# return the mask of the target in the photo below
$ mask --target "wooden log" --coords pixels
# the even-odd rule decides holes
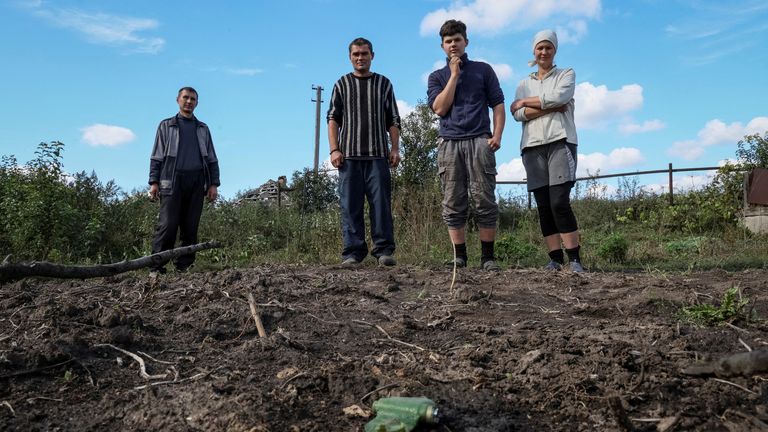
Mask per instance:
[[[749,352],[745,352],[729,355],[711,363],[697,364],[689,366],[683,369],[681,373],[694,376],[712,376],[725,377],[742,376],[749,377],[756,374],[768,372],[768,350],[762,349]]]
[[[39,276],[43,277],[84,279],[89,278],[110,276],[155,265],[162,265],[174,258],[194,252],[221,247],[221,242],[212,241],[173,249],[128,261],[123,261],[116,263],[88,266],[74,266],[58,264],[44,261],[40,261],[25,263],[3,263],[0,267],[0,282],[5,282],[17,280],[29,277]]]

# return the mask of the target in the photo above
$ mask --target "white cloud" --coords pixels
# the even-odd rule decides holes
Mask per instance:
[[[415,106],[410,105],[409,103],[403,100],[398,100],[396,101],[397,105],[399,114],[401,118],[402,119],[403,119],[409,114],[415,110]]]
[[[521,181],[526,179],[526,173],[522,162],[522,158],[516,158],[506,163],[502,163],[498,168],[497,173],[497,180],[502,181]]]
[[[698,190],[710,184],[716,173],[715,171],[710,171],[705,174],[695,175],[689,174],[675,173],[673,176],[673,184],[674,192],[679,193],[695,190]],[[642,186],[642,189],[648,192],[656,194],[668,193],[669,189],[669,185],[667,181],[663,183],[651,183]]]
[[[47,20],[56,26],[72,30],[83,34],[88,41],[95,44],[127,48],[131,52],[155,54],[164,48],[165,42],[164,38],[147,36],[141,33],[157,29],[159,25],[158,21],[154,19],[117,16],[99,12],[87,12],[77,9],[46,8],[42,2],[31,2],[26,5],[33,10],[34,14]]]
[[[321,163],[319,167],[319,171],[326,172],[327,175],[331,177],[338,177],[339,173],[337,168],[333,167],[329,156]]]
[[[578,154],[577,177],[585,177],[589,175],[606,174],[607,171],[633,166],[645,160],[639,150],[635,148],[618,148],[611,151],[608,155],[597,152],[589,154]],[[522,158],[515,158],[510,161],[499,165],[497,179],[500,181],[516,181],[525,180],[527,176],[522,162]]]
[[[245,68],[225,66],[210,66],[202,69],[208,72],[222,72],[231,75],[252,77],[263,73],[265,70],[258,68]]]
[[[575,20],[568,23],[564,26],[557,26],[555,30],[557,34],[559,44],[575,44],[581,41],[586,35],[588,33],[587,24],[584,20]]]
[[[587,154],[578,154],[577,176],[582,177],[590,175],[605,174],[609,171],[632,166],[644,161],[644,158],[639,150],[635,148],[618,148],[611,151],[608,155],[598,152]]]
[[[511,79],[514,75],[512,67],[507,64],[502,63],[496,64],[490,62],[484,59],[478,58],[477,61],[481,61],[489,64],[493,69],[496,74],[499,81],[507,81]]]
[[[583,82],[576,86],[574,98],[576,102],[575,120],[578,127],[588,129],[601,127],[610,122],[642,107],[643,101],[643,88],[637,84],[630,84],[622,86],[620,90],[610,90],[604,85],[596,86],[588,82]]]
[[[496,74],[499,81],[510,81],[514,76],[514,71],[512,67],[504,63],[492,63],[482,58],[478,58],[473,60],[475,60],[487,63],[491,66]],[[422,82],[427,85],[429,76],[434,71],[442,68],[446,65],[446,61],[444,60],[439,60],[433,63],[431,70],[422,74]]]
[[[434,62],[431,69],[428,71],[422,74],[422,81],[425,85],[428,84],[428,79],[430,74],[434,71],[442,68],[446,65],[446,61],[447,60],[443,59]]]
[[[427,14],[422,20],[419,33],[423,36],[437,36],[440,27],[447,19],[455,19],[463,21],[468,26],[468,38],[472,38],[471,34],[477,33],[494,34],[508,29],[521,30],[537,27],[564,19],[582,18],[593,19],[599,18],[601,10],[601,0],[475,0],[470,2],[461,0],[454,0],[450,7],[436,10]]]
[[[697,134],[697,139],[685,140],[674,142],[668,151],[669,155],[680,157],[687,160],[695,160],[704,154],[707,147],[722,144],[735,144],[745,136],[758,133],[762,133],[768,130],[768,117],[755,117],[744,126],[741,122],[735,122],[727,124],[718,119],[710,120]]]
[[[263,69],[253,68],[224,68],[223,70],[228,73],[233,75],[250,76],[254,76],[263,73]]]
[[[134,133],[129,129],[119,126],[100,124],[94,124],[80,129],[82,134],[81,140],[92,146],[98,146],[115,147],[133,141],[136,137]]]
[[[666,127],[665,123],[657,119],[646,121],[641,124],[631,123],[624,123],[619,126],[619,132],[625,135],[628,135],[653,131],[662,129]]]

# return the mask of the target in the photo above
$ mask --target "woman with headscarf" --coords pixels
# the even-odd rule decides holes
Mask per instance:
[[[537,70],[521,81],[517,89],[515,99],[510,108],[514,119],[522,123],[521,151],[523,163],[526,171],[528,192],[533,192],[537,204],[541,229],[549,253],[550,261],[544,268],[551,270],[560,270],[564,265],[564,255],[561,244],[565,247],[571,271],[580,273],[584,271],[580,256],[580,237],[576,219],[570,204],[570,192],[575,182],[577,157],[577,137],[574,119],[575,72],[569,68],[558,68],[554,62],[558,47],[557,34],[551,30],[542,30],[535,35],[532,46],[534,59],[528,63],[530,67],[537,66]]]

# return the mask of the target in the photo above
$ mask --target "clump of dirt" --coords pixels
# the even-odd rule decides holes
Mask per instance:
[[[765,301],[768,296],[768,270],[679,274],[551,273],[535,270],[508,270],[497,274],[462,268],[452,291],[450,270],[416,267],[265,266],[254,268],[164,276],[152,281],[143,272],[85,281],[27,280],[0,286],[0,430],[84,430],[358,431],[363,428],[375,399],[388,396],[424,396],[436,401],[442,416],[440,425],[418,429],[435,431],[754,430],[768,427],[768,388],[763,374],[723,378],[685,375],[682,371],[693,364],[768,345]],[[701,302],[716,302],[732,285],[740,288],[754,318],[705,329],[680,320],[680,307]],[[260,339],[246,298],[251,292],[268,337]]]

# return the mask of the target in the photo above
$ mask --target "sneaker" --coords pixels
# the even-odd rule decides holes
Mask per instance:
[[[570,270],[574,273],[583,273],[585,270],[583,266],[580,262],[576,261],[572,261],[569,265],[570,265]]]
[[[544,270],[553,271],[558,271],[562,269],[562,264],[559,263],[553,260],[551,260],[547,265],[543,267]]]
[[[378,257],[378,264],[382,266],[394,266],[396,265],[396,261],[394,257],[390,255],[382,255]]]
[[[499,265],[493,260],[492,259],[484,262],[482,265],[483,270],[491,272],[499,272],[501,269]]]
[[[456,258],[445,263],[449,266],[453,267],[462,268],[466,267],[467,263],[466,264],[466,259],[462,257],[456,257]]]
[[[347,266],[355,266],[361,263],[354,257],[348,257],[342,261],[342,265]]]

